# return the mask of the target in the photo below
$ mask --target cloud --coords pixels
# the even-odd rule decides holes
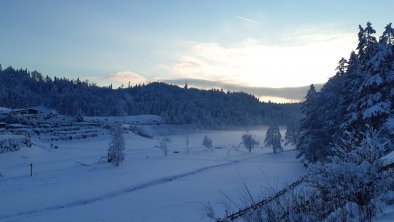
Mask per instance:
[[[257,24],[259,23],[255,20],[240,16],[235,16],[237,19],[248,22],[248,23]]]
[[[232,91],[240,91],[254,95],[262,101],[285,102],[298,102],[303,101],[306,94],[310,86],[290,87],[277,88],[263,87],[254,87],[242,86],[235,84],[221,82],[217,81],[213,81],[198,79],[188,79],[181,79],[165,80],[164,82],[177,85],[182,86],[187,83],[189,87],[193,87],[203,89],[210,89],[215,88],[227,90]],[[315,88],[319,90],[322,86],[322,84],[315,84]]]
[[[123,71],[112,74],[110,74],[108,78],[110,80],[112,80],[122,84],[128,84],[130,81],[130,84],[134,85],[138,84],[147,83],[150,81],[148,79],[141,75],[131,71]]]
[[[160,67],[170,75],[180,78],[187,78],[219,81],[222,82],[254,87],[275,87],[304,86],[313,83],[323,83],[327,81],[329,77],[335,74],[335,69],[341,57],[347,57],[355,45],[356,37],[354,34],[320,33],[321,34],[305,35],[291,39],[288,35],[284,39],[291,42],[287,44],[275,45],[268,45],[262,40],[250,38],[233,44],[221,44],[217,42],[194,42],[190,43],[181,51],[176,54],[173,64],[162,64]]]
[[[93,76],[87,77],[88,80],[93,82],[101,86],[107,86],[111,84],[115,87],[120,87],[121,85],[126,86],[130,83],[132,85],[140,84],[144,83],[148,83],[151,81],[145,77],[144,76],[131,71],[121,71],[105,76]]]
[[[97,83],[98,85],[105,86],[112,84],[114,88],[120,87],[122,84],[127,87],[129,80],[131,85],[153,82],[164,82],[170,84],[178,85],[183,87],[186,82],[190,88],[191,87],[202,89],[220,89],[238,92],[240,91],[254,95],[262,101],[284,102],[298,102],[303,100],[309,87],[310,86],[276,88],[262,87],[252,87],[244,86],[234,83],[215,81],[191,78],[167,79],[157,77],[147,78],[139,74],[129,71],[124,71],[120,72],[114,73],[104,77],[88,77],[89,81]],[[321,83],[314,86],[319,90],[321,87]]]

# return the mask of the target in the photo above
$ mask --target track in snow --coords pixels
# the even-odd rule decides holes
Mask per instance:
[[[244,161],[260,157],[265,155],[269,155],[273,153],[269,153],[260,155],[232,161],[225,163],[217,164],[200,168],[194,170],[179,174],[171,176],[164,177],[147,182],[135,185],[116,191],[100,195],[94,197],[77,200],[66,203],[48,207],[37,209],[28,210],[20,212],[7,214],[0,214],[0,220],[5,219],[9,219],[37,214],[49,211],[61,210],[61,209],[80,206],[97,202],[123,195],[129,193],[150,187],[167,183],[186,177],[190,176],[210,170],[228,166],[240,163]]]

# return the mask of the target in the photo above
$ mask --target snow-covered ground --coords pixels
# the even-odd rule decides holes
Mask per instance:
[[[295,157],[295,150],[272,155],[272,149],[262,147],[266,127],[250,129],[260,142],[259,146],[250,153],[240,145],[241,137],[245,130],[209,131],[172,130],[172,134],[166,135],[171,141],[168,145],[169,153],[166,158],[159,147],[159,137],[148,139],[129,132],[124,134],[126,141],[126,158],[123,164],[117,168],[105,163],[99,163],[100,158],[106,156],[110,137],[107,131],[103,130],[98,137],[79,140],[53,142],[54,150],[48,141],[33,137],[34,147],[24,148],[17,152],[0,154],[0,172],[4,175],[0,180],[0,221],[134,221],[210,221],[203,217],[202,207],[209,203],[221,217],[224,213],[224,202],[227,196],[237,201],[245,183],[257,199],[263,191],[272,192],[295,180],[305,174],[305,169]],[[204,135],[212,137],[214,151],[207,150],[201,145]],[[30,163],[33,163],[33,176],[30,177]],[[186,144],[188,139],[190,152],[187,151]],[[286,151],[293,147],[285,147]],[[161,131],[166,131],[160,125]]]
[[[385,206],[387,207],[383,209],[383,212],[379,213],[376,218],[376,221],[383,222],[392,222],[394,219],[394,205],[388,205],[390,206]]]

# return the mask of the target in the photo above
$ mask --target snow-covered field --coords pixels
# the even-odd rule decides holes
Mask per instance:
[[[240,144],[242,135],[246,130],[206,131],[172,130],[168,136],[171,141],[168,145],[169,151],[167,158],[160,149],[158,138],[148,139],[129,132],[124,134],[126,141],[126,157],[124,162],[119,168],[105,163],[99,163],[100,158],[106,156],[110,136],[108,131],[102,130],[98,137],[76,140],[53,142],[57,149],[51,148],[51,143],[33,136],[32,140],[35,145],[31,148],[23,148],[17,152],[0,154],[0,172],[4,175],[0,180],[0,221],[133,221],[210,221],[203,217],[203,206],[209,203],[220,216],[224,215],[224,202],[228,196],[237,202],[245,184],[256,198],[261,197],[262,192],[271,193],[305,174],[305,169],[295,157],[295,150],[272,155],[272,149],[263,148],[263,144],[266,127],[250,129],[261,144],[250,153]],[[214,151],[207,150],[201,145],[204,135],[212,137]],[[30,163],[33,163],[33,176],[30,177]],[[186,147],[186,140],[189,140],[189,153]],[[285,147],[286,151],[293,147]],[[158,132],[167,130],[161,128]]]

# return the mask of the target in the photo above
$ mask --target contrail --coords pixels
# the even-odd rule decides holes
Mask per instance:
[[[247,18],[240,16],[234,16],[237,18],[244,21],[255,24],[257,24],[259,23],[255,20]]]

